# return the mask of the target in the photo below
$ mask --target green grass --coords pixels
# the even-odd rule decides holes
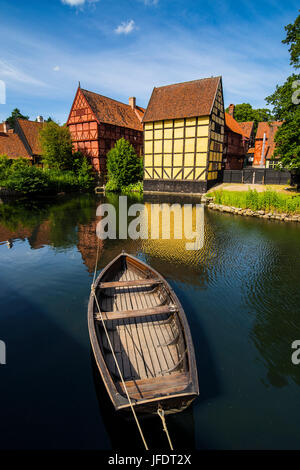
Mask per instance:
[[[139,181],[135,183],[132,183],[126,186],[122,186],[120,190],[116,183],[112,179],[107,182],[107,183],[105,187],[105,191],[110,192],[120,193],[126,195],[130,195],[133,193],[139,194],[143,194],[143,182]]]
[[[211,194],[214,198],[215,203],[244,209],[259,210],[282,213],[300,213],[300,195],[289,195],[270,190],[267,190],[263,192],[259,192],[250,189],[247,191],[228,191],[224,190],[214,191]]]

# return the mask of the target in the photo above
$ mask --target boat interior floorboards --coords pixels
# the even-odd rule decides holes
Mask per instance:
[[[172,386],[172,390],[181,389],[188,383],[187,374],[176,371],[176,364],[180,363],[181,358],[178,343],[178,328],[169,313],[152,315],[106,320],[107,329],[117,360],[128,390],[134,399],[151,397],[151,390],[156,387],[158,393],[167,392],[168,387]],[[164,304],[164,299],[159,287],[151,285],[141,285],[133,286],[129,284],[119,287],[109,287],[97,292],[100,302],[100,307],[103,312],[114,312],[151,309]],[[101,343],[104,350],[105,361],[110,372],[115,378],[121,392],[124,392],[120,377],[103,326],[100,320],[97,324],[97,333],[101,339]],[[145,279],[145,276],[125,261],[120,271],[109,279],[108,282],[123,281],[131,281]],[[164,377],[163,381],[159,382],[159,377]]]

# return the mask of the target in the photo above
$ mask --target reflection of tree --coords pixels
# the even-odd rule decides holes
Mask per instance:
[[[32,202],[27,200],[10,202],[0,206],[0,243],[12,239],[28,239],[31,248],[38,249],[46,245],[50,245],[56,249],[66,249],[78,245],[83,257],[91,258],[87,251],[92,251],[97,246],[97,242],[95,229],[96,225],[96,215],[97,199],[91,195],[82,195],[74,197],[60,199],[53,202]],[[90,234],[89,241],[82,242],[83,237],[87,238],[85,233]],[[90,267],[90,259],[86,264]],[[90,238],[94,231],[94,237]]]

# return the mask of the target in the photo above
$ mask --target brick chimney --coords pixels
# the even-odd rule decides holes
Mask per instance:
[[[136,107],[136,97],[129,97],[129,103],[130,107],[134,110]]]
[[[235,106],[234,104],[230,104],[229,107],[228,114],[232,116],[233,118],[234,116],[234,112]]]

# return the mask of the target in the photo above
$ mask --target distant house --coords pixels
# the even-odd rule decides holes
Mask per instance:
[[[251,133],[253,133],[253,123],[239,123],[234,118],[234,106],[232,103],[229,107],[229,112],[225,114],[225,137],[224,141],[223,164],[223,169],[239,170],[243,168],[246,155],[248,151]]]
[[[249,139],[249,145],[251,149],[252,145],[254,147],[255,140],[254,125],[254,121],[249,121],[245,122],[239,122],[239,124],[241,127],[243,131],[245,136]]]
[[[253,166],[259,167],[272,168],[278,163],[274,159],[274,152],[276,145],[274,140],[276,133],[278,129],[283,123],[282,121],[276,121],[272,122],[259,122],[255,140],[255,145]]]
[[[137,155],[141,156],[143,147],[143,133],[142,120],[145,110],[136,104],[136,98],[133,97],[129,98],[129,105],[87,90],[83,89],[79,86],[76,93],[67,122],[72,138],[73,145],[75,151],[80,151],[90,158],[94,169],[102,175],[106,173],[106,157],[108,152],[115,144],[117,140],[123,137],[131,143],[135,149]]]
[[[21,158],[20,157],[28,159],[32,164],[36,164],[40,162],[42,153],[39,141],[39,132],[45,123],[42,122],[32,121],[21,119],[17,119],[16,122],[15,129],[9,129],[7,123],[0,124],[0,154],[5,154],[11,159]]]
[[[14,159],[22,157],[32,161],[32,158],[28,150],[20,138],[18,134],[14,133],[13,129],[9,129],[6,123],[2,123],[0,126],[0,155],[7,155],[10,159]]]
[[[21,140],[32,158],[33,164],[40,164],[41,162],[42,151],[41,146],[39,140],[39,132],[44,127],[44,123],[41,117],[38,117],[39,121],[31,121],[23,119],[17,119],[16,123],[15,130]]]
[[[144,127],[144,190],[149,191],[186,192],[204,192],[218,180],[221,170],[222,162],[224,131],[224,111],[222,81],[221,76],[202,79],[154,88],[146,111],[143,119]]]

